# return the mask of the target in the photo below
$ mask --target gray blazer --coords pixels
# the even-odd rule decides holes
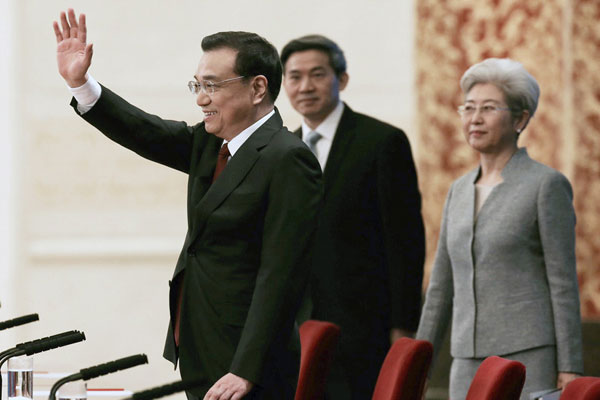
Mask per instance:
[[[456,180],[451,187],[446,200],[436,256],[417,335],[419,339],[430,340],[438,350],[452,315],[451,353],[454,358],[482,358],[492,355],[502,355],[546,345],[556,345],[558,371],[583,373],[581,326],[575,256],[575,215],[572,203],[572,189],[567,179],[560,173],[531,159],[523,147],[515,153],[502,172],[503,182],[495,187],[480,210],[478,218],[474,221],[475,182],[480,173],[479,167]]]

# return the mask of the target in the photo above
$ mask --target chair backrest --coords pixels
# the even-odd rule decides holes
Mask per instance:
[[[581,377],[575,379],[568,384],[561,395],[560,400],[600,400],[600,377]]]
[[[319,400],[324,398],[326,380],[330,367],[333,354],[340,336],[340,327],[330,322],[311,320],[307,320],[300,326],[301,354],[301,363],[298,384],[295,396],[295,400]]]
[[[404,400],[421,399],[428,371],[432,360],[433,348],[432,344],[423,340],[417,340],[404,337],[397,340],[392,346],[388,352],[380,370],[372,398],[372,400]]]
[[[471,384],[465,400],[518,400],[524,385],[526,373],[525,367],[521,362],[506,359],[496,356],[492,356],[485,359],[479,367]]]

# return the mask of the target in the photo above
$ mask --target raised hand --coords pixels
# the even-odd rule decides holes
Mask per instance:
[[[66,12],[61,12],[60,17],[60,27],[57,21],[52,22],[57,42],[57,61],[59,73],[70,87],[79,87],[87,81],[86,74],[91,64],[91,60],[93,52],[93,44],[86,44],[86,38],[87,32],[85,15],[80,13],[78,22],[73,9],[68,9],[68,20]]]

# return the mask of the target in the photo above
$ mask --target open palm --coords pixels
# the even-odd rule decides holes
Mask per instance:
[[[84,14],[80,14],[78,22],[72,9],[68,9],[68,17],[63,11],[60,16],[61,26],[55,21],[53,25],[57,43],[57,62],[60,75],[62,76],[70,87],[77,87],[83,85],[86,81],[86,74],[91,64],[92,52],[92,45],[86,43],[87,28]]]

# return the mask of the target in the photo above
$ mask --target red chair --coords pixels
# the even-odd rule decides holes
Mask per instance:
[[[496,356],[492,356],[485,359],[478,369],[467,393],[466,400],[518,400],[524,385],[526,373],[525,367],[521,362],[506,359]]]
[[[428,341],[411,339],[404,337],[397,340],[390,349],[381,367],[372,398],[372,400],[420,400],[422,396],[427,375],[432,360],[433,346]]]
[[[318,400],[324,398],[326,380],[331,364],[332,356],[340,336],[340,327],[330,322],[312,320],[308,320],[301,325],[300,329],[301,351],[301,363],[298,384],[295,396],[295,400]]]
[[[600,378],[596,377],[581,377],[575,379],[568,384],[561,394],[560,400],[600,400]]]

